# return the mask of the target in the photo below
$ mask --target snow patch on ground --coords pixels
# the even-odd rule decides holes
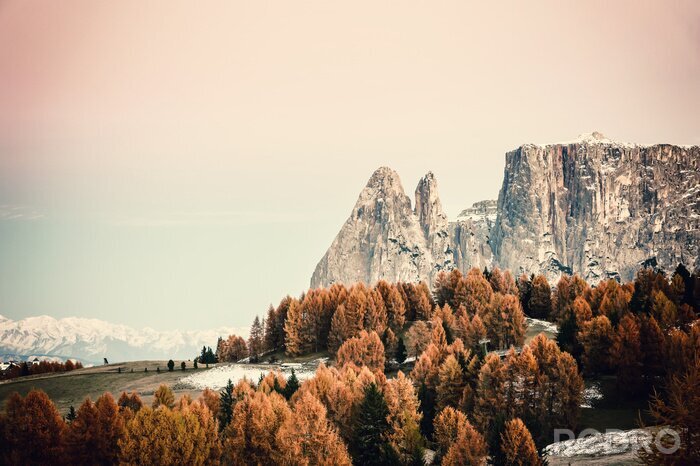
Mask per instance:
[[[589,387],[585,388],[583,395],[583,402],[580,407],[583,408],[592,408],[594,403],[599,400],[602,400],[604,396],[598,383],[594,382]]]
[[[235,384],[235,383],[244,378],[257,383],[261,375],[264,375],[271,371],[279,370],[287,377],[289,377],[293,368],[296,375],[299,380],[304,380],[312,377],[315,373],[315,368],[308,367],[290,367],[286,364],[280,365],[258,365],[236,364],[228,364],[226,365],[219,365],[211,369],[184,377],[179,380],[179,384],[195,389],[202,389],[209,388],[215,390],[219,390],[225,387],[229,379]]]
[[[558,328],[556,324],[548,321],[527,317],[526,322],[527,326],[532,328],[540,332],[544,332],[554,334],[556,335],[558,332]]]

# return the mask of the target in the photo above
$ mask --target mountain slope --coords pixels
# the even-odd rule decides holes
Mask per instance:
[[[13,354],[20,355],[37,354],[79,359],[88,362],[102,362],[102,358],[106,357],[111,361],[122,361],[144,359],[192,358],[201,351],[202,345],[214,346],[219,336],[225,337],[231,333],[246,334],[247,329],[223,328],[201,331],[157,331],[149,328],[137,329],[96,319],[74,318],[76,317],[57,319],[47,316],[31,317],[16,321],[0,316],[0,354]]]

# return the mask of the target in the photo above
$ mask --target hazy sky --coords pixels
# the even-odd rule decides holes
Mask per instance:
[[[443,204],[451,218],[474,201],[498,196],[505,152],[527,142],[555,142],[598,129],[610,138],[640,142],[700,143],[700,1],[477,2],[291,1],[268,2],[76,1],[0,0],[0,314],[15,318],[40,314],[95,317],[136,326],[175,328],[244,325],[287,293],[297,294],[306,288],[314,268],[351,210],[358,194],[375,168],[385,164],[397,169],[411,198],[418,178],[430,169],[437,175]]]

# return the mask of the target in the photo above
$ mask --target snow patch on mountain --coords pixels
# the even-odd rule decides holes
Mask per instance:
[[[58,319],[45,315],[22,319],[16,321],[0,315],[0,354],[15,354],[19,355],[38,354],[63,358],[74,358],[88,362],[101,362],[103,357],[113,361],[174,358],[179,359],[190,359],[197,355],[204,345],[214,347],[219,336],[225,337],[234,333],[245,336],[249,333],[247,328],[222,327],[208,330],[195,330],[181,331],[177,330],[161,331],[149,328],[135,329],[125,325],[112,323],[97,319],[71,317]]]

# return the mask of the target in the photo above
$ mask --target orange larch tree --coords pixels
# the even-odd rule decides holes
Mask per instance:
[[[345,445],[335,429],[328,420],[325,406],[307,391],[296,400],[293,412],[283,423],[279,429],[276,436],[277,447],[275,457],[281,465],[310,465],[329,466],[340,465],[351,466],[351,461]]]

